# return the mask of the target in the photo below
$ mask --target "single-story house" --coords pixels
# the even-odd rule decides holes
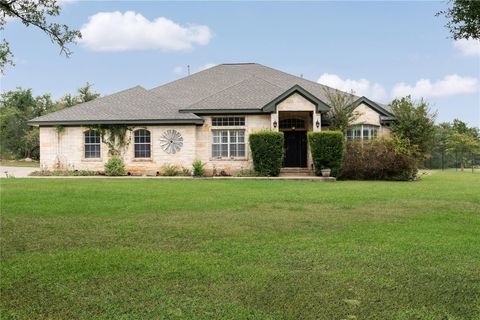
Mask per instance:
[[[149,174],[157,172],[165,164],[190,168],[194,160],[198,159],[205,163],[208,170],[224,170],[228,173],[252,168],[252,160],[248,143],[249,134],[262,130],[283,131],[285,143],[284,167],[311,168],[312,163],[306,136],[307,131],[328,130],[328,123],[324,116],[331,107],[324,90],[334,90],[321,84],[255,63],[220,64],[219,65],[149,90],[138,86],[33,119],[29,123],[40,127],[40,157],[41,167],[46,170],[61,169],[103,170],[104,164],[110,156],[109,148],[98,131],[93,128],[99,125],[118,125],[127,126],[128,143],[121,154],[128,172]],[[364,97],[355,97],[356,110],[360,115],[347,132],[347,137],[366,139],[390,133],[389,125],[393,120],[393,116],[386,106]]]

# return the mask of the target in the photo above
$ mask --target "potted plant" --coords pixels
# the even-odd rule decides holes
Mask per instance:
[[[322,176],[325,177],[330,177],[331,171],[331,169],[322,169],[321,172]]]

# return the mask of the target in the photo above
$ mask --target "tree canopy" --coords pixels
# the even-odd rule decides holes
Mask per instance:
[[[425,157],[431,150],[435,132],[435,126],[436,112],[431,112],[427,102],[422,99],[417,102],[413,101],[411,97],[407,96],[393,100],[390,104],[391,109],[396,119],[395,123],[392,127],[393,134],[403,139],[408,139],[413,144],[417,146],[421,156]]]
[[[70,29],[66,24],[51,23],[47,21],[47,17],[57,16],[61,13],[61,8],[57,0],[0,0],[0,30],[3,30],[5,24],[8,18],[18,19],[27,27],[31,25],[36,27],[48,35],[52,42],[60,47],[60,53],[68,57],[72,53],[67,44],[75,43],[77,39],[82,37],[80,31]],[[2,39],[2,43],[0,43],[0,69],[4,72],[5,65],[9,64],[13,65],[13,54],[10,49],[9,43],[6,39]]]
[[[353,91],[349,94],[345,94],[345,93],[335,89],[327,88],[323,91],[328,100],[331,108],[326,115],[326,119],[328,119],[330,123],[330,129],[340,131],[345,134],[346,131],[349,125],[359,117],[359,113],[355,111],[356,107],[354,104],[356,98]]]
[[[78,95],[74,95],[68,94],[57,101],[53,101],[49,94],[34,96],[31,89],[23,89],[21,88],[1,94],[0,99],[0,154],[1,158],[28,158],[39,159],[39,131],[37,127],[28,126],[28,121],[36,117],[55,111],[70,107],[76,104],[92,100],[100,95],[92,90],[92,85],[88,83],[85,86],[78,89]]]
[[[462,39],[467,39],[471,38],[476,39],[480,39],[480,1],[472,0],[450,0],[451,7],[444,11],[437,12],[437,16],[442,15],[446,17],[448,21],[445,26],[450,32],[455,40]]]

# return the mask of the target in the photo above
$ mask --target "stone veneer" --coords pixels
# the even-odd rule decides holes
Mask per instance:
[[[146,129],[151,132],[151,159],[134,159],[133,131],[129,131],[130,141],[123,155],[127,171],[136,174],[156,174],[163,165],[170,164],[191,169],[192,163],[196,158],[205,163],[207,172],[211,173],[214,167],[219,173],[222,169],[230,174],[243,169],[252,169],[251,153],[248,143],[249,134],[263,130],[278,130],[278,126],[274,129],[273,122],[279,122],[279,112],[308,111],[312,113],[312,121],[307,124],[308,131],[320,131],[322,127],[316,128],[315,122],[321,122],[321,114],[315,112],[315,105],[298,93],[294,93],[278,104],[276,112],[271,114],[245,115],[245,127],[218,127],[218,129],[236,129],[243,128],[247,131],[245,135],[246,143],[246,157],[242,159],[224,159],[212,158],[212,125],[211,116],[204,116],[205,123],[201,126],[191,125],[149,125],[132,127],[133,130]],[[40,127],[40,164],[43,169],[52,170],[61,169],[78,170],[82,169],[89,170],[104,170],[104,164],[108,159],[108,149],[106,145],[101,143],[101,159],[84,159],[84,132],[88,130],[88,127],[70,126],[58,133],[56,127]],[[167,154],[160,146],[160,138],[162,133],[170,129],[178,131],[183,136],[183,146],[180,151],[175,154]],[[381,128],[378,135],[389,134],[390,130],[380,125],[379,114],[367,106],[363,104],[356,109],[361,114],[354,124],[368,124],[377,125]],[[312,162],[309,151],[307,164],[310,168]]]

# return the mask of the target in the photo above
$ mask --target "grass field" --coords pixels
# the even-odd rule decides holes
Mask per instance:
[[[37,162],[16,161],[15,161],[0,161],[0,166],[20,167],[39,167],[39,163]]]
[[[418,182],[365,182],[239,181],[128,179],[1,179],[1,250],[0,319],[291,319],[480,319],[480,173],[436,172]]]

